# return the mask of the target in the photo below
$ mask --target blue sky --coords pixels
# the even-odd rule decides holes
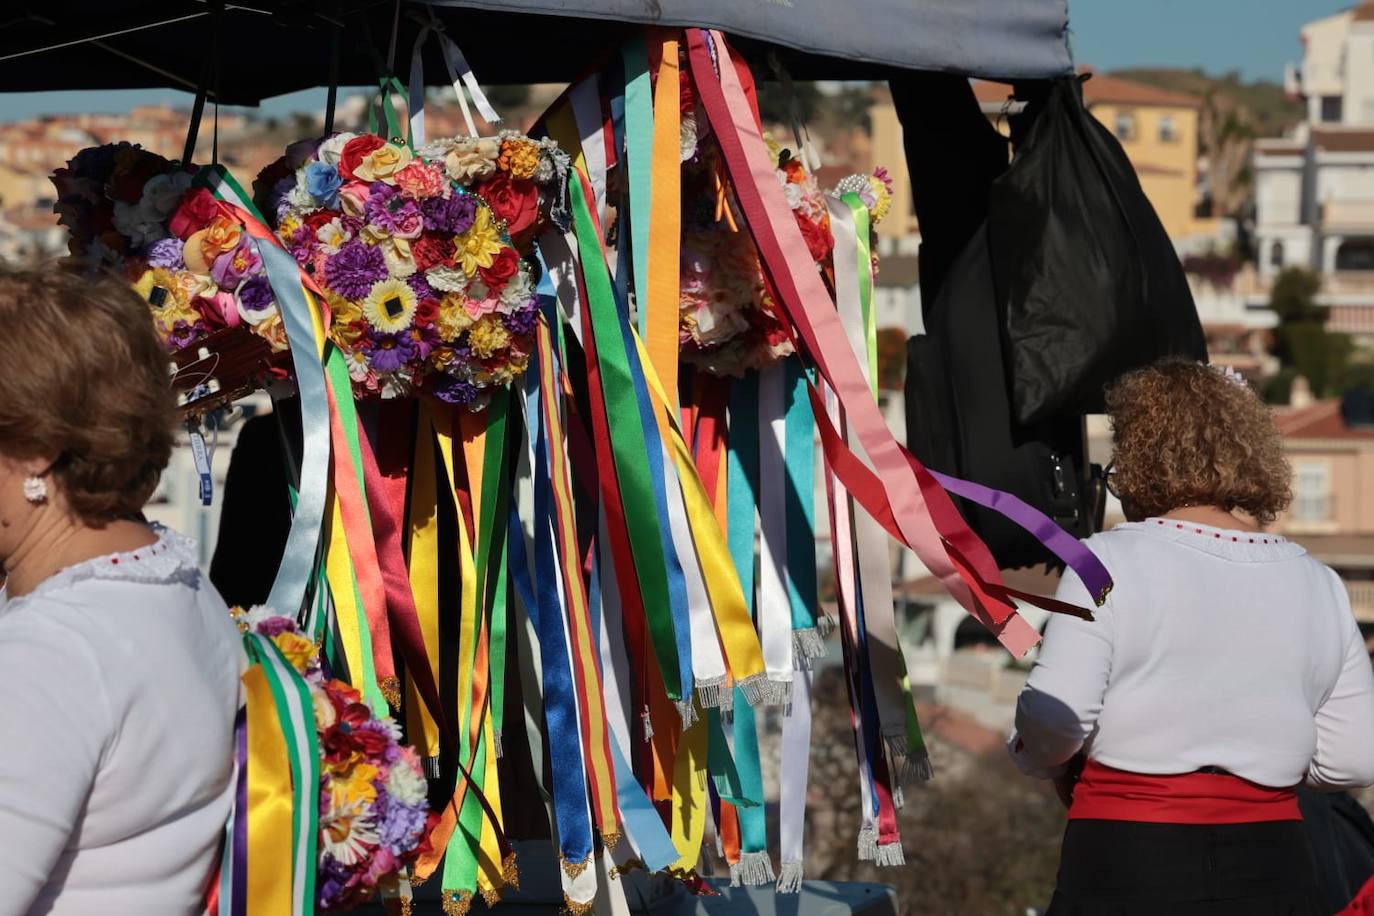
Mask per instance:
[[[1299,28],[1306,22],[1350,6],[1350,0],[1108,0],[1069,0],[1072,45],[1076,62],[1106,70],[1142,66],[1200,67],[1216,75],[1238,69],[1247,80],[1264,78],[1280,82],[1285,63],[1300,59]],[[45,113],[118,112],[137,104],[165,102],[190,106],[190,95],[171,91],[102,91],[0,95],[0,121],[22,119]],[[298,110],[321,110],[324,102],[324,90],[314,90],[270,100],[264,106],[269,113],[284,114]]]

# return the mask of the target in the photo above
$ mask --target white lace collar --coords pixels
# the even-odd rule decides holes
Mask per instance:
[[[117,581],[150,584],[177,584],[196,585],[200,575],[195,541],[159,524],[152,524],[151,529],[159,536],[154,543],[134,550],[95,557],[64,568],[42,582],[30,593],[10,600],[4,589],[0,589],[0,612],[8,611],[37,597],[50,594],[89,580]]]

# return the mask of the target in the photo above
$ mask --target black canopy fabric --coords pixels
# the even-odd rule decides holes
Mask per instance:
[[[766,43],[783,48],[785,63],[797,78],[882,78],[894,68],[940,70],[978,76],[1050,77],[1071,69],[1066,44],[1066,0],[781,0],[443,0],[430,4],[390,0],[52,0],[7,2],[0,14],[0,93],[60,90],[175,88],[193,92],[207,77],[222,103],[252,105],[267,97],[327,84],[336,41],[339,85],[375,85],[379,61],[393,55],[400,75],[407,73],[411,47],[423,21],[433,14],[460,46],[483,83],[571,82],[644,24],[720,27],[750,44]],[[436,43],[426,50],[426,79],[438,84],[447,78]],[[217,73],[207,74],[210,60],[218,60]]]

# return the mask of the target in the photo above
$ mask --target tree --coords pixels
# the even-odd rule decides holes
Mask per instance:
[[[758,83],[758,97],[761,120],[766,124],[791,124],[792,112],[787,94],[779,81],[769,80]],[[793,87],[798,115],[803,123],[809,123],[815,119],[824,101],[824,96],[814,82],[794,82]]]
[[[1270,307],[1280,319],[1275,334],[1275,354],[1285,369],[1290,369],[1306,378],[1315,396],[1322,397],[1338,393],[1342,386],[1344,373],[1353,351],[1353,345],[1348,335],[1328,332],[1325,327],[1329,311],[1317,302],[1316,297],[1321,287],[1320,276],[1301,268],[1288,268],[1278,275],[1271,290]]]

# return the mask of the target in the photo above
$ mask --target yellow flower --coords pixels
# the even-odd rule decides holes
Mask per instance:
[[[362,304],[361,313],[376,330],[386,333],[396,333],[404,330],[411,325],[419,302],[414,292],[405,281],[393,278],[376,282]]]
[[[486,315],[469,329],[469,344],[474,354],[480,358],[488,358],[508,346],[510,339],[509,333],[496,315]]]
[[[356,765],[344,777],[335,777],[333,787],[342,791],[343,796],[349,801],[364,801],[370,803],[376,800],[376,789],[373,782],[378,773],[378,768],[372,764],[361,763]]]
[[[380,180],[389,184],[394,184],[394,175],[411,163],[413,156],[408,149],[387,143],[368,154],[354,171],[355,177],[361,181],[368,182]]]
[[[239,243],[242,233],[241,227],[236,221],[224,216],[219,216],[214,218],[204,230],[205,235],[202,241],[203,250],[207,261],[211,261],[219,254],[235,248]]]
[[[289,345],[281,317],[280,312],[275,312],[253,328],[254,332],[267,341],[275,352],[283,352],[289,349]]]
[[[496,254],[503,248],[498,227],[493,223],[491,211],[486,206],[479,206],[473,223],[469,230],[455,239],[456,256],[458,265],[467,276],[474,277],[480,268],[490,267]]]
[[[303,672],[308,668],[316,653],[316,649],[312,641],[305,637],[295,633],[283,632],[273,637],[273,641],[285,657],[298,671]]]
[[[457,339],[461,333],[469,329],[473,325],[473,320],[467,311],[461,296],[447,295],[441,301],[437,326],[443,339],[451,341]]]
[[[278,236],[285,241],[289,242],[302,225],[302,221],[296,215],[287,215],[281,219],[278,228]]]
[[[886,185],[876,177],[870,177],[869,181],[874,193],[876,201],[872,211],[872,216],[874,224],[882,221],[890,211],[893,196],[888,191]]]
[[[450,178],[464,184],[474,183],[493,174],[496,168],[496,162],[499,152],[499,147],[496,141],[490,138],[475,138],[458,142],[445,158],[446,169]]]
[[[522,140],[506,140],[501,143],[498,166],[511,174],[512,178],[521,179],[531,179],[538,169],[539,161],[539,148],[536,144]]]

